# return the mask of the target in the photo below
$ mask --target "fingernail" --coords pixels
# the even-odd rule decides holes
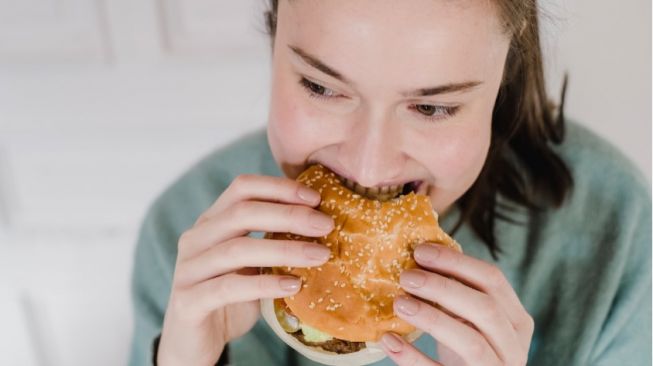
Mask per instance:
[[[298,193],[299,198],[310,204],[316,204],[320,199],[321,198],[318,192],[309,188],[304,186],[300,186],[297,193]]]
[[[329,230],[333,229],[333,219],[326,215],[314,210],[311,214],[310,221],[313,228],[320,230]]]
[[[385,333],[382,337],[382,341],[385,346],[391,351],[394,353],[400,352],[403,348],[403,344],[402,340],[400,340],[398,336],[392,333]]]
[[[423,272],[415,270],[408,270],[402,272],[400,276],[400,284],[403,286],[413,288],[417,288],[421,287],[425,284],[426,278],[425,274]]]
[[[411,316],[416,314],[419,308],[419,303],[415,299],[405,296],[400,296],[394,301],[394,306],[401,312],[407,315]]]
[[[293,277],[284,277],[279,280],[279,284],[281,288],[285,291],[290,292],[295,292],[299,290],[301,286],[301,280],[298,279]]]
[[[304,248],[304,253],[306,257],[313,260],[317,260],[324,261],[328,260],[331,253],[329,249],[324,246],[320,245],[306,245]]]
[[[434,262],[436,261],[440,253],[440,251],[437,245],[429,244],[423,244],[416,247],[414,252],[414,256],[417,261],[425,263]]]

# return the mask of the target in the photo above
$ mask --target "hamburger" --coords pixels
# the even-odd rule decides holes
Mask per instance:
[[[399,285],[399,274],[404,270],[418,267],[412,255],[416,246],[425,242],[437,243],[461,251],[460,245],[438,226],[438,217],[426,195],[416,194],[416,185],[412,183],[372,193],[338,176],[320,164],[310,166],[296,180],[319,192],[322,199],[318,209],[334,218],[335,227],[329,234],[316,239],[290,233],[266,233],[265,238],[274,239],[310,241],[322,244],[331,250],[331,257],[323,266],[307,268],[279,267],[264,269],[268,273],[296,276],[302,280],[302,289],[293,296],[280,299],[261,299],[262,316],[284,342],[312,360],[333,365],[362,365],[378,361],[386,355],[376,343],[385,332],[394,332],[411,343],[422,333],[393,313],[393,299],[405,293]]]

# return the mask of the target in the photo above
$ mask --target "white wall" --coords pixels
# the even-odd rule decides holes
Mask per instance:
[[[0,365],[118,365],[126,362],[131,323],[128,287],[135,234],[147,204],[186,167],[208,151],[265,122],[268,93],[268,54],[266,39],[261,35],[263,1],[167,0],[0,0],[0,325]],[[545,24],[549,52],[556,61],[549,69],[549,79],[557,90],[561,70],[568,69],[571,75],[567,112],[619,145],[651,179],[650,54],[650,2],[643,1],[620,2],[560,1],[544,4],[563,21]]]
[[[569,117],[589,126],[595,131],[615,144],[634,161],[651,182],[651,2],[643,0],[627,1],[549,0],[542,2],[546,16],[543,20],[543,35],[549,88],[553,96],[558,96],[563,72],[567,70],[570,76],[565,110]]]

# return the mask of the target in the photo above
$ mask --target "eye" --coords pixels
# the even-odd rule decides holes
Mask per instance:
[[[460,106],[444,106],[440,105],[420,104],[416,104],[408,108],[415,110],[420,116],[420,117],[429,121],[445,119],[451,117],[456,114]]]
[[[319,98],[333,98],[341,96],[334,91],[328,88],[302,77],[300,80],[300,85],[308,92],[309,96]]]

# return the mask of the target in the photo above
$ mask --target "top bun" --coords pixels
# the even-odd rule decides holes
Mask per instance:
[[[288,233],[273,233],[266,236],[273,239],[298,240],[320,243],[330,248],[331,254],[329,261],[320,267],[304,268],[278,267],[273,269],[274,273],[292,275],[302,279],[302,289],[295,295],[284,299],[291,311],[301,322],[339,339],[354,342],[376,342],[385,332],[393,332],[403,336],[416,330],[413,326],[393,314],[393,299],[405,293],[399,285],[399,275],[404,270],[418,267],[412,255],[416,245],[427,242],[440,244],[461,251],[460,246],[439,227],[436,214],[427,196],[411,193],[383,202],[367,198],[353,192],[343,185],[335,174],[321,165],[313,165],[300,175],[296,180],[319,192],[322,199],[318,209],[334,218],[335,229],[327,235],[319,238],[310,238]]]

